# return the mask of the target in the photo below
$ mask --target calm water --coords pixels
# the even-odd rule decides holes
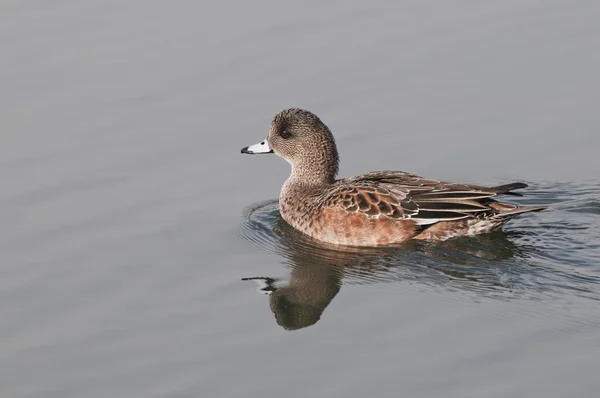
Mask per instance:
[[[501,397],[596,397],[600,388],[600,158],[600,79],[600,3],[594,1],[417,2],[320,2],[288,3],[272,0],[244,2],[62,0],[50,2],[6,1],[0,7],[0,221],[0,395],[8,397]],[[273,114],[292,105],[315,111],[334,131],[341,154],[342,177],[376,169],[400,169],[435,178],[490,185],[519,180],[531,184],[519,202],[552,204],[552,211],[520,217],[507,226],[506,232],[436,244],[408,244],[401,249],[340,251],[316,245],[288,228],[278,215],[276,197],[290,169],[280,158],[240,156],[240,148],[264,139]]]

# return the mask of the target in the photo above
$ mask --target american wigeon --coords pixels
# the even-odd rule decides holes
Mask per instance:
[[[291,226],[316,239],[336,245],[359,246],[385,246],[397,244],[411,239],[430,240],[444,240],[455,237],[476,235],[500,229],[510,218],[522,213],[545,210],[548,206],[522,206],[499,202],[492,198],[502,194],[519,195],[510,191],[527,187],[525,183],[514,183],[492,187],[452,183],[429,179],[401,171],[375,171],[345,179],[336,179],[339,167],[339,158],[334,138],[328,127],[314,114],[306,110],[291,108],[279,112],[272,121],[267,139],[257,144],[242,148],[241,153],[252,154],[275,153],[290,163],[293,169],[282,187],[279,199],[281,215]]]

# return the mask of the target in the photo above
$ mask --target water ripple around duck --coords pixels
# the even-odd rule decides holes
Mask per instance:
[[[250,206],[243,213],[239,238],[253,249],[281,256],[290,269],[307,266],[337,267],[343,271],[344,283],[355,284],[390,282],[399,280],[443,286],[448,289],[464,289],[487,295],[498,295],[502,297],[535,297],[540,298],[568,293],[596,300],[600,299],[600,247],[598,243],[600,236],[600,187],[591,183],[564,183],[533,186],[523,198],[515,199],[521,203],[546,203],[552,206],[551,211],[522,216],[510,222],[504,231],[470,238],[460,238],[440,243],[408,242],[401,248],[388,249],[376,248],[345,248],[321,244],[294,230],[280,217],[277,200],[270,200]]]

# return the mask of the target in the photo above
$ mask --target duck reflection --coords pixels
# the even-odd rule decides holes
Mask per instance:
[[[408,273],[410,278],[425,283],[446,283],[453,280],[462,281],[465,288],[469,288],[469,283],[475,283],[479,287],[502,287],[498,280],[485,280],[487,274],[468,269],[475,264],[479,270],[490,261],[501,261],[515,256],[519,252],[516,246],[508,240],[505,233],[482,235],[476,238],[457,239],[435,244],[419,242],[408,242],[396,248],[349,248],[324,244],[296,231],[279,217],[271,217],[273,249],[285,259],[290,271],[287,280],[263,276],[245,277],[245,281],[256,281],[260,283],[259,292],[269,295],[269,305],[278,325],[287,330],[296,330],[313,325],[319,321],[326,308],[340,291],[343,279],[355,283],[369,283],[403,279],[403,273]]]
[[[278,324],[287,330],[295,330],[315,324],[320,318],[323,312],[340,290],[342,275],[341,270],[327,266],[321,268],[317,265],[309,264],[299,267],[294,266],[288,282],[279,287],[275,286],[276,280],[269,278],[244,278],[244,280],[262,280],[266,284],[259,290],[269,294],[269,305]]]
[[[280,280],[268,277],[249,277],[242,280],[254,280],[260,282],[259,291],[269,295],[269,304],[278,324],[287,330],[294,330],[313,325],[319,320],[323,312],[340,290],[344,275],[350,267],[357,271],[363,268],[367,273],[370,268],[377,266],[382,260],[375,257],[369,251],[364,249],[358,252],[352,250],[344,252],[335,247],[320,244],[298,233],[280,219],[274,231],[279,238],[277,252],[286,257],[291,270],[288,280],[284,283]]]

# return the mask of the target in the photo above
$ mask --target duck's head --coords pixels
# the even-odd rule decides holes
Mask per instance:
[[[339,165],[339,159],[334,137],[329,129],[316,115],[309,111],[296,108],[290,108],[279,112],[272,120],[267,138],[260,143],[243,148],[240,152],[248,154],[259,154],[274,153],[289,162],[292,166],[292,176],[300,182],[314,183],[333,182],[338,171]]]

